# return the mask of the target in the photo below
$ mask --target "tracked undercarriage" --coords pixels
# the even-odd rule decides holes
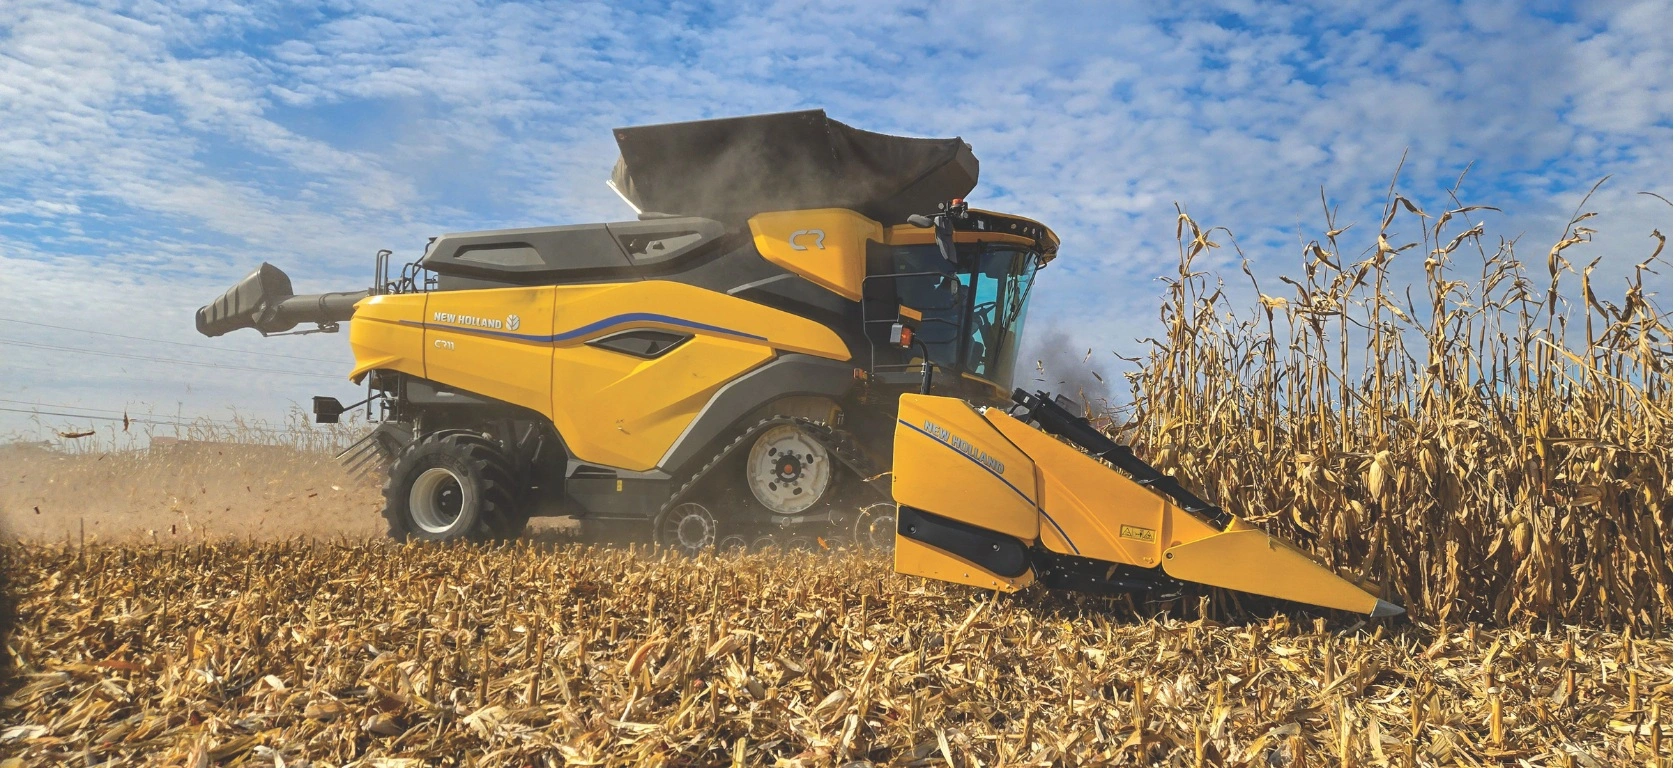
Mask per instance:
[[[780,416],[762,420],[731,440],[686,481],[663,506],[655,522],[657,539],[688,555],[707,550],[742,551],[782,548],[797,551],[820,551],[846,547],[891,550],[890,520],[893,506],[884,473],[846,432],[811,420]]]

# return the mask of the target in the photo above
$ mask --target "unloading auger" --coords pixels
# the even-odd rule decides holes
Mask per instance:
[[[388,250],[376,255],[373,286],[362,291],[296,296],[285,273],[267,263],[197,313],[197,328],[208,337],[250,328],[266,334],[346,331],[355,362],[349,378],[368,387],[364,414],[380,425],[350,453],[364,465],[385,467],[384,514],[391,537],[404,540],[504,539],[520,535],[531,516],[570,516],[586,530],[611,529],[690,554],[713,550],[855,546],[894,549],[898,571],[1009,591],[1037,582],[1056,588],[1169,593],[1181,582],[1201,583],[1380,616],[1399,611],[1300,552],[1191,495],[1044,395],[1010,394],[1030,287],[1058,253],[1061,241],[1046,225],[1021,216],[969,208],[962,198],[978,183],[978,161],[962,139],[916,139],[869,133],[831,120],[821,110],[617,129],[620,156],[609,185],[639,213],[633,221],[445,234],[431,239],[418,259],[391,276]],[[317,397],[316,420],[334,423],[348,408],[333,398]]]

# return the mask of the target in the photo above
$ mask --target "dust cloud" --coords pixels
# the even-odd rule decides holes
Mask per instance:
[[[1066,331],[1060,328],[1052,328],[1024,350],[1017,366],[1017,386],[1030,391],[1042,390],[1055,394],[1061,394],[1084,404],[1093,412],[1107,411],[1115,399],[1108,376],[1097,363],[1097,354],[1106,352],[1078,345]]]
[[[192,442],[113,452],[65,453],[27,445],[0,446],[0,460],[8,470],[0,480],[0,526],[8,539],[33,541],[96,540],[117,541],[154,540],[160,543],[231,537],[282,538],[384,535],[378,480],[351,476],[328,454],[285,447],[228,443]]]
[[[0,444],[0,541],[47,542],[180,543],[234,539],[384,539],[387,535],[381,489],[383,470],[353,476],[326,451],[236,442],[182,441],[173,443],[154,442],[150,449],[68,453],[33,444]],[[571,520],[543,517],[531,523],[526,535],[541,540],[561,540],[574,535]]]

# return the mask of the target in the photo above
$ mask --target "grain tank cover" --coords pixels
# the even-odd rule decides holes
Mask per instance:
[[[824,208],[850,208],[889,225],[902,223],[909,214],[933,212],[940,203],[967,196],[978,181],[978,162],[969,145],[959,138],[941,139],[908,138],[863,131],[828,118],[823,110],[804,111],[615,129],[621,155],[613,171],[613,184],[641,211],[735,221],[766,211]]]

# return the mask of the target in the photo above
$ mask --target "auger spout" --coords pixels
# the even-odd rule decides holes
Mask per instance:
[[[368,290],[301,295],[294,295],[289,277],[281,270],[265,262],[250,274],[196,313],[196,328],[202,335],[214,337],[245,328],[253,328],[266,335],[286,332],[301,324],[312,323],[322,330],[335,330],[338,323],[349,320],[354,314],[356,304],[370,294]]]

